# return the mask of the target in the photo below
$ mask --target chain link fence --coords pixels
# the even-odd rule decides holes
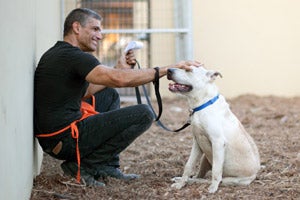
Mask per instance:
[[[128,42],[135,40],[142,42],[145,46],[136,52],[137,59],[143,68],[166,65],[173,63],[184,58],[188,58],[192,55],[191,36],[191,29],[185,21],[187,16],[181,14],[190,7],[191,0],[166,0],[162,1],[158,0],[64,0],[64,15],[67,15],[69,11],[76,7],[89,8],[94,10],[100,14],[104,19],[102,23],[103,27],[103,35],[104,37],[95,54],[103,64],[110,66],[114,66]],[[135,96],[134,88],[121,88],[117,89],[122,97],[131,97]],[[147,85],[148,91],[152,85]],[[191,21],[190,17],[187,22]]]

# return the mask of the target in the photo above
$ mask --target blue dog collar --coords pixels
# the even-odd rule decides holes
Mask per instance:
[[[216,102],[219,98],[219,94],[213,98],[205,103],[201,105],[198,107],[194,108],[192,113],[191,114],[191,115],[198,111],[202,110],[207,107],[211,105]]]

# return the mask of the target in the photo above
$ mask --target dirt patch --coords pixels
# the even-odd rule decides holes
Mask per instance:
[[[232,110],[237,116],[254,139],[259,149],[262,167],[255,181],[248,186],[228,187],[220,186],[216,194],[209,194],[207,190],[209,184],[194,184],[188,185],[180,190],[170,188],[173,177],[182,175],[183,169],[189,155],[192,143],[191,129],[190,127],[178,133],[168,132],[154,125],[125,150],[121,155],[121,169],[128,173],[136,173],[141,175],[141,180],[126,182],[110,178],[104,181],[107,186],[103,188],[95,187],[86,187],[76,184],[75,180],[63,176],[60,167],[61,162],[45,155],[43,161],[41,174],[35,178],[32,192],[31,200],[52,199],[165,199],[288,199],[300,199],[300,97],[294,98],[284,98],[271,96],[267,97],[262,97],[251,95],[246,95],[228,100]],[[181,99],[172,100],[164,99],[164,111],[161,121],[171,129],[179,128],[184,123],[188,116],[187,105],[185,101]]]

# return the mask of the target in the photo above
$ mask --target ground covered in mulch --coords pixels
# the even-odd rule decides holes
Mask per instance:
[[[60,162],[46,155],[44,157],[41,174],[35,178],[31,196],[31,200],[53,199],[135,199],[249,199],[300,199],[300,97],[294,98],[286,98],[270,96],[264,97],[249,95],[245,95],[232,99],[228,99],[232,110],[237,116],[255,141],[259,149],[262,167],[255,181],[248,186],[220,186],[216,194],[209,194],[207,190],[209,184],[190,184],[178,191],[170,187],[172,183],[171,179],[176,176],[181,176],[190,152],[192,142],[191,127],[177,133],[168,132],[154,125],[126,149],[121,155],[121,169],[127,173],[136,173],[141,175],[140,180],[127,182],[109,178],[105,180],[106,187],[88,187],[76,184],[75,180],[64,176],[60,168]],[[184,123],[188,116],[187,105],[183,99],[164,99],[164,112],[161,119],[163,123],[172,129],[178,128]]]

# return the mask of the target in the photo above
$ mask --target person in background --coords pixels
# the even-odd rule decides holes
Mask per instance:
[[[34,132],[44,152],[57,159],[63,160],[61,167],[65,174],[76,177],[79,182],[82,178],[87,185],[105,186],[98,178],[112,177],[125,180],[137,179],[139,176],[135,174],[124,174],[120,169],[119,154],[152,125],[154,116],[148,105],[143,104],[120,108],[120,96],[114,88],[125,87],[134,87],[154,81],[155,73],[159,73],[159,77],[166,75],[168,68],[178,68],[189,70],[191,65],[201,65],[196,61],[182,61],[178,63],[158,68],[137,69],[131,69],[131,66],[136,64],[135,56],[132,50],[120,57],[115,67],[109,67],[102,64],[90,53],[96,50],[98,44],[102,37],[101,16],[92,10],[84,8],[79,8],[71,11],[65,20],[63,41],[59,41],[42,55],[35,72],[34,81]]]

